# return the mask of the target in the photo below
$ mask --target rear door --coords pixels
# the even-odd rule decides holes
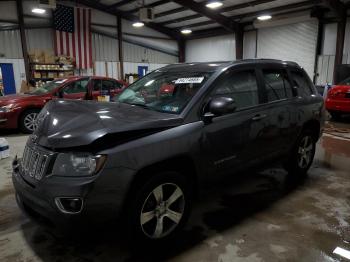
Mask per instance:
[[[88,78],[84,79],[81,79],[70,83],[64,86],[61,90],[64,99],[77,99],[81,100],[85,99],[86,96],[88,91],[88,82],[89,82]]]
[[[112,82],[112,87],[110,91],[111,98],[112,97],[113,97],[118,94],[123,90],[123,85],[117,81],[113,80],[108,80]]]
[[[263,86],[264,101],[262,105],[261,109],[265,111],[268,116],[265,121],[264,136],[264,141],[259,145],[264,148],[264,158],[273,158],[289,150],[294,130],[297,124],[295,103],[296,95],[292,87],[291,81],[290,81],[287,69],[281,66],[272,64],[273,65],[259,65],[259,71],[258,69],[259,78]]]

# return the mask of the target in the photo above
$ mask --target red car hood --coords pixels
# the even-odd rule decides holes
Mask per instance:
[[[13,104],[25,101],[41,100],[48,96],[44,95],[46,96],[40,95],[21,94],[18,94],[14,95],[8,95],[0,97],[0,106],[4,106],[9,104]]]

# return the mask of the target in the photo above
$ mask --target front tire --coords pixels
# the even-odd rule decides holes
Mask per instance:
[[[33,133],[37,126],[36,119],[40,111],[40,109],[30,109],[23,112],[19,120],[19,127],[22,133],[29,134]]]
[[[130,203],[128,210],[129,231],[133,239],[154,243],[167,240],[177,234],[184,226],[189,216],[191,208],[192,196],[190,188],[185,178],[180,174],[176,172],[164,172],[151,177],[148,181],[131,192],[136,196],[131,196]]]
[[[338,112],[330,112],[331,116],[333,120],[340,120],[341,118],[341,114]]]
[[[311,131],[303,131],[298,140],[295,146],[292,151],[288,161],[285,166],[290,176],[301,178],[305,177],[307,174],[307,172],[311,166],[314,158],[316,147],[316,139]]]

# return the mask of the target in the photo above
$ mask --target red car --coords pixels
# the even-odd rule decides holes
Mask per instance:
[[[343,114],[350,114],[350,78],[348,78],[343,81],[337,85],[333,86],[328,92],[325,105],[328,111],[334,119],[340,118],[339,117]]]
[[[6,128],[10,129],[15,128],[20,128],[21,131],[25,133],[32,133],[36,126],[36,116],[48,101],[56,98],[88,100],[96,99],[103,92],[107,92],[112,97],[121,92],[126,86],[126,84],[111,78],[101,77],[72,77],[64,79],[57,79],[48,83],[32,92],[24,94],[8,95],[0,98],[0,128]]]

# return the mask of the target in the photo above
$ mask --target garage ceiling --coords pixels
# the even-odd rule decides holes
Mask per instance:
[[[249,25],[255,20],[258,15],[266,13],[274,15],[291,15],[297,12],[314,10],[318,7],[323,7],[326,12],[330,11],[331,16],[336,17],[335,7],[334,2],[340,6],[350,7],[350,1],[348,0],[282,0],[223,0],[223,7],[213,10],[206,8],[207,0],[145,0],[145,6],[154,8],[155,19],[146,25],[166,34],[172,38],[181,38],[180,31],[183,28],[190,28],[193,32],[189,38],[193,38],[197,35],[204,35],[202,34],[215,35],[227,32],[233,32],[237,29],[237,25]],[[129,0],[104,0],[96,1],[80,0],[79,3],[84,3],[95,8],[119,15],[129,20],[137,19],[139,9],[143,1]]]

